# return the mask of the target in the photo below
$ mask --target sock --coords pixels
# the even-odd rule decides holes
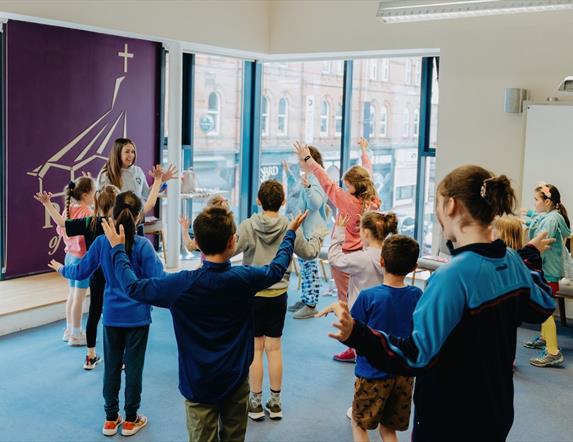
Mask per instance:
[[[251,392],[251,401],[253,405],[255,407],[261,404],[262,402],[262,392],[257,393],[253,392]]]
[[[93,348],[88,348],[87,350],[87,354],[90,359],[91,359],[95,358],[96,354],[95,347]]]
[[[79,337],[81,333],[81,328],[72,327],[72,336],[77,337]]]
[[[270,402],[273,403],[279,403],[280,405],[280,390],[278,391],[271,389],[271,393]]]

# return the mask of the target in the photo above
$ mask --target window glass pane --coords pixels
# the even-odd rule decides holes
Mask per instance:
[[[399,231],[403,234],[413,235],[415,226],[415,211],[417,178],[418,140],[411,130],[408,120],[407,136],[403,136],[405,132],[404,116],[411,117],[420,104],[420,86],[406,83],[404,75],[396,75],[391,81],[369,82],[369,60],[354,60],[354,67],[352,101],[351,154],[350,159],[351,165],[360,164],[360,150],[357,145],[359,137],[363,135],[369,139],[369,149],[373,167],[373,180],[382,202],[382,210],[395,212],[399,219]],[[408,63],[411,65],[422,58],[392,58],[388,65],[403,73]],[[372,118],[376,109],[379,114]],[[384,62],[382,68],[384,73]]]
[[[278,111],[277,129],[279,135],[287,135],[288,113],[288,104],[286,98],[281,98],[279,102]]]
[[[269,102],[268,98],[263,96],[262,98],[261,109],[261,131],[263,136],[269,135],[268,134],[268,116]]]
[[[341,135],[342,125],[342,104],[338,102],[337,107],[335,119],[335,133],[336,137]]]
[[[197,190],[205,189],[210,193],[220,193],[228,200],[232,210],[237,216],[240,191],[240,182],[238,174],[241,130],[243,62],[234,58],[197,54],[195,58],[195,86],[194,109],[195,115],[193,157],[193,169],[195,173]],[[195,217],[205,205],[207,198],[195,198],[186,202],[188,213]]]
[[[291,195],[301,177],[300,167],[292,145],[293,141],[300,140],[316,147],[321,151],[325,168],[332,177],[338,180],[340,175],[340,131],[332,129],[332,124],[341,129],[342,110],[340,105],[340,120],[335,118],[336,103],[342,103],[343,77],[335,75],[323,75],[323,70],[326,64],[321,61],[289,63],[288,75],[277,69],[276,63],[264,63],[263,68],[263,90],[269,91],[269,95],[277,97],[286,96],[288,113],[288,137],[278,137],[271,127],[270,136],[261,139],[261,168],[259,172],[259,180],[276,179],[284,184],[287,194],[287,204],[282,210],[289,215],[298,212],[298,194]],[[286,161],[292,174],[287,173],[284,167]],[[332,211],[329,211],[329,222],[332,227]],[[336,119],[339,125],[332,120]]]
[[[435,192],[436,192],[435,157],[425,157],[426,163],[425,165],[426,169],[426,180],[424,194],[424,226],[422,240],[423,240],[422,249],[422,253],[427,255],[432,253],[432,247],[433,233],[436,228],[440,228],[435,224]]]

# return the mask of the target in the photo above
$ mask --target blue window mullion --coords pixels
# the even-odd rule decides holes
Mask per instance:
[[[351,136],[351,131],[352,97],[353,75],[353,60],[345,60],[344,65],[343,88],[342,111],[341,145],[340,175],[340,179],[342,179],[342,175],[350,166]]]

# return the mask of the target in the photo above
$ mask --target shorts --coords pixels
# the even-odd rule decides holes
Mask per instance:
[[[82,280],[74,280],[68,279],[69,287],[74,288],[86,289],[89,288],[90,278]],[[65,258],[65,266],[78,264],[81,260],[81,259],[69,253],[66,253]]]
[[[388,379],[368,379],[357,377],[355,383],[355,392],[352,407],[352,418],[362,430],[374,430],[380,425],[398,431],[404,431],[408,429],[410,419],[413,385],[413,377],[396,376]]]
[[[282,336],[287,309],[287,294],[286,292],[281,295],[273,297],[263,297],[255,296],[254,301],[254,319],[255,337],[260,337],[264,336],[278,338]]]

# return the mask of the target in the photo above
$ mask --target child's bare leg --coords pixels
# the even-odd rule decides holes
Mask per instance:
[[[270,387],[272,391],[279,392],[281,389],[283,368],[282,361],[281,338],[277,338],[265,337],[264,343],[264,347],[268,363]]]
[[[81,330],[81,322],[83,310],[83,306],[87,290],[88,289],[76,288],[75,289],[73,297],[71,316],[72,315],[72,327],[73,331]]]
[[[68,288],[68,296],[66,302],[66,330],[71,333],[72,329],[72,309],[73,305],[74,295],[75,288],[70,286]]]
[[[378,428],[383,442],[398,442],[396,431],[390,428],[384,426],[380,424]]]
[[[249,370],[249,375],[250,391],[254,393],[259,393],[262,391],[263,375],[263,363],[264,337],[255,337],[254,352],[254,357]]]
[[[353,441],[356,442],[369,442],[369,436],[367,430],[360,428],[353,418],[352,421],[352,425]]]

